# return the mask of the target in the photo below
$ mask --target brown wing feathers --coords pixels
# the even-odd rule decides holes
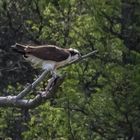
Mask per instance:
[[[69,54],[66,50],[55,47],[46,47],[48,46],[44,47],[30,48],[30,47],[26,49],[27,53],[28,53],[41,59],[46,60],[52,60],[57,62],[62,61],[68,58],[69,56]]]
[[[32,55],[38,58],[45,60],[50,60],[58,62],[61,61],[66,60],[69,56],[69,52],[65,49],[59,48],[55,46],[51,45],[41,46],[35,46],[37,47],[31,46],[25,46],[20,44],[16,44],[15,48],[14,46],[13,48],[14,48],[16,52],[21,53],[24,55]]]

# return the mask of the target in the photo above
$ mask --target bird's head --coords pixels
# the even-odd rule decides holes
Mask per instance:
[[[81,56],[80,52],[76,49],[70,48],[67,50],[69,51],[71,56],[71,60],[76,60],[80,58]]]

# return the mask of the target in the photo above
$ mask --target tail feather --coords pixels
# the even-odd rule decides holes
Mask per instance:
[[[25,55],[25,50],[26,46],[21,44],[16,43],[16,44],[11,46],[13,50],[14,51],[21,54]]]

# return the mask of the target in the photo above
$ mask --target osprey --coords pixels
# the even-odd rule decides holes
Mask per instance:
[[[59,47],[53,45],[49,45],[33,46],[24,45],[16,43],[17,44],[10,46],[14,49],[13,50],[23,55],[25,59],[31,62],[35,65],[41,66],[44,69],[48,69],[46,70],[53,72],[51,73],[56,75],[56,74],[55,70],[60,67],[63,66],[68,63],[74,60],[77,60],[80,56],[81,58],[80,52],[78,50],[70,48],[68,49],[59,48]]]

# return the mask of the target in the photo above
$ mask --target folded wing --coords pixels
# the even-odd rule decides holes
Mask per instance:
[[[27,48],[26,51],[29,55],[32,55],[38,58],[45,60],[49,60],[58,62],[66,60],[69,56],[70,55],[68,51],[66,49],[62,49],[54,46],[41,46],[39,47],[33,47],[33,48],[31,47]]]

